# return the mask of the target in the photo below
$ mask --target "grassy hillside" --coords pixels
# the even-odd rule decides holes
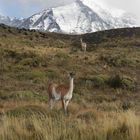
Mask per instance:
[[[139,135],[140,128],[140,74],[140,28],[117,29],[82,35],[68,35],[52,33],[44,33],[33,30],[19,29],[9,27],[4,25],[0,25],[0,140],[7,140],[11,139],[16,140],[65,140],[86,140],[140,140],[140,133]],[[47,84],[52,81],[59,83],[68,83],[67,72],[74,71],[76,72],[75,82],[75,87],[72,100],[69,106],[69,115],[65,116],[61,108],[61,104],[59,102],[54,109],[50,111],[47,104],[48,99],[47,92]],[[80,36],[87,44],[87,51],[85,55],[81,50],[80,45]]]

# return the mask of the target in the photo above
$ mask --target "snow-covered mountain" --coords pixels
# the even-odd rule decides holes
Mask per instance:
[[[35,14],[32,16],[26,19],[19,27],[21,28],[34,29],[44,31],[55,32],[59,32],[61,31],[59,25],[57,24],[53,15],[53,13],[52,9],[47,9],[39,13]]]
[[[0,23],[5,24],[10,26],[17,27],[21,25],[24,21],[24,20],[22,17],[21,19],[15,18],[11,18],[7,16],[2,16],[4,15],[0,14]]]
[[[9,25],[11,19],[8,17],[6,17],[2,15],[0,15],[0,23],[2,23],[8,25]]]
[[[26,19],[17,21],[19,20],[18,19],[14,20],[10,23],[12,26],[16,26],[20,28],[34,29],[44,31],[55,32],[70,33],[77,34],[86,33],[115,28],[119,28],[136,26],[136,18],[132,15],[125,12],[121,10],[113,10],[113,12],[110,8],[109,10],[105,7],[103,7],[95,3],[94,0],[76,0],[76,1],[72,3],[67,5],[54,8],[52,8],[46,9],[38,13],[37,13]],[[7,17],[7,21],[12,20]]]

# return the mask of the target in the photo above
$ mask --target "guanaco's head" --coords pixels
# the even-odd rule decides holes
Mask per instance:
[[[69,75],[70,78],[74,78],[75,74],[74,72],[70,72]]]

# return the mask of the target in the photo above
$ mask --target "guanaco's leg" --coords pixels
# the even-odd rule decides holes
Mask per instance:
[[[62,107],[65,111],[65,106],[64,99],[61,99],[62,103]]]
[[[51,99],[50,98],[49,104],[49,108],[52,109],[53,109],[53,108],[55,104],[55,100]]]
[[[70,100],[66,100],[68,101],[65,101],[65,110],[67,113],[67,108]]]
[[[67,114],[67,105],[68,107],[69,100],[65,101],[66,100],[62,99],[62,106],[64,110],[65,114]]]

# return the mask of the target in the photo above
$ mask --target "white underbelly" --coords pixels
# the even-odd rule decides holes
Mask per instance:
[[[72,96],[72,94],[66,94],[64,97],[65,100],[71,100]]]
[[[54,95],[54,99],[56,100],[60,100],[61,99],[61,95],[60,95],[56,93],[52,94]]]
[[[60,100],[61,98],[61,94],[58,94],[55,90],[54,88],[52,93],[55,100]]]

